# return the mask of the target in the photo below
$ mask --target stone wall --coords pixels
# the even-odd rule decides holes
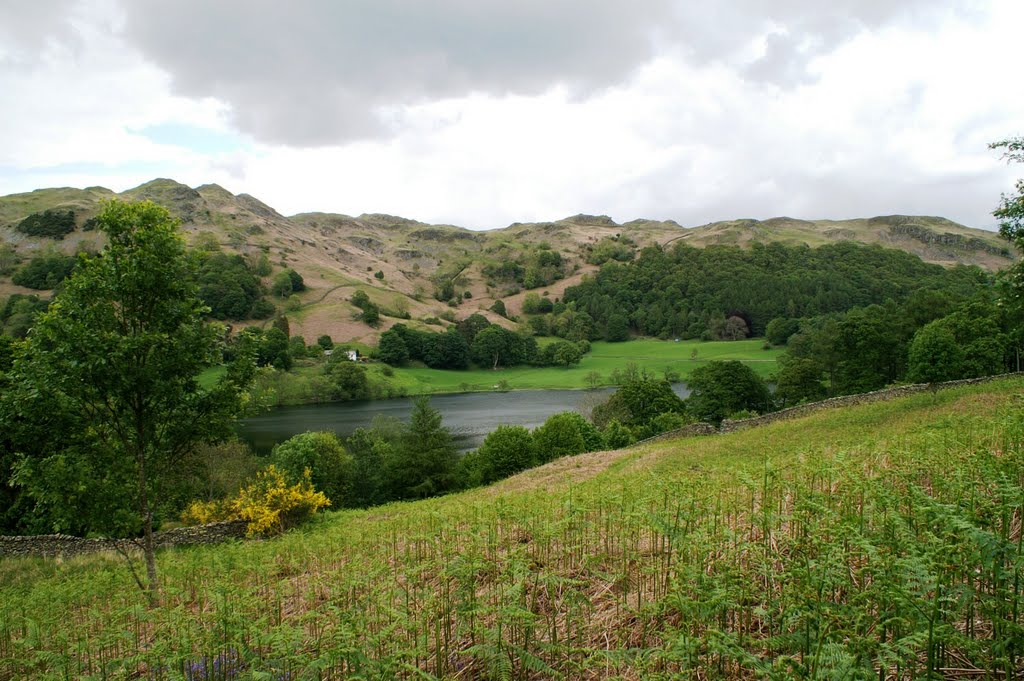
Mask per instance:
[[[805,404],[751,418],[736,420],[725,419],[719,428],[709,423],[692,424],[676,430],[667,432],[638,442],[634,446],[660,440],[699,435],[724,434],[761,426],[780,421],[797,418],[828,409],[851,406],[895,399],[924,392],[948,389],[963,386],[989,382],[1022,375],[1020,372],[979,378],[965,379],[933,384],[914,384],[894,387],[866,393],[836,397],[817,402]]]
[[[19,556],[63,556],[68,557],[103,551],[112,551],[119,547],[132,551],[139,550],[139,546],[131,540],[125,539],[116,540],[99,538],[83,538],[59,534],[28,536],[0,536],[0,558]],[[155,533],[154,537],[158,548],[216,543],[245,536],[247,525],[246,521],[231,521],[191,527],[177,528]]]

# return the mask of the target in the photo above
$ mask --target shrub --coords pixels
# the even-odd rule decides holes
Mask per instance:
[[[497,429],[490,433],[477,451],[479,459],[481,482],[487,484],[507,477],[536,464],[536,457],[534,441],[526,427],[514,425],[499,425]]]
[[[75,230],[75,219],[74,212],[70,210],[48,210],[28,216],[19,223],[16,228],[18,231],[31,236],[46,237],[62,240],[64,236]]]
[[[277,534],[297,525],[313,516],[319,510],[330,505],[330,500],[321,492],[317,492],[311,484],[309,470],[305,471],[300,482],[289,485],[284,474],[271,464],[256,475],[255,480],[242,489],[234,499],[209,502],[193,502],[182,515],[182,521],[188,524],[199,524],[230,520],[243,520],[248,523],[247,537]]]
[[[275,447],[271,455],[272,462],[286,475],[288,482],[293,484],[301,483],[307,473],[315,489],[325,493],[336,507],[347,497],[352,481],[353,460],[335,434],[330,432],[306,432],[292,437]]]
[[[12,278],[13,283],[30,288],[41,290],[54,288],[69,276],[75,265],[76,261],[74,257],[57,254],[53,254],[34,257],[15,272]]]

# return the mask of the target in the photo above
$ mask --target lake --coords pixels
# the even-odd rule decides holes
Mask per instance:
[[[550,416],[559,412],[573,410],[588,414],[592,407],[612,394],[616,388],[602,388],[594,390],[567,390],[519,391],[500,393],[468,393],[431,396],[431,405],[442,413],[444,425],[452,431],[459,451],[466,451],[478,447],[487,435],[499,425],[520,425],[531,429],[540,425]],[[237,429],[241,438],[247,442],[260,454],[268,454],[273,446],[297,434],[309,431],[332,431],[346,438],[359,427],[369,427],[377,414],[408,421],[413,405],[412,397],[387,400],[318,404],[275,408],[263,414],[239,421]],[[685,383],[677,383],[672,386],[677,395],[684,398],[690,394]]]

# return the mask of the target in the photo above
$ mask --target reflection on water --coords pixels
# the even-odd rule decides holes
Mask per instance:
[[[592,407],[614,392],[614,387],[594,390],[521,391],[502,393],[471,393],[431,396],[431,405],[442,413],[444,425],[452,431],[460,451],[467,451],[479,446],[487,434],[501,424],[518,425],[533,428],[540,425],[552,414],[572,410],[587,414]],[[259,454],[267,454],[274,445],[296,434],[308,431],[332,431],[345,438],[358,428],[370,426],[373,419],[378,414],[407,421],[412,410],[412,398],[388,400],[308,405],[276,408],[268,412],[239,422],[238,431],[241,437],[252,445]],[[672,386],[682,398],[690,394],[684,382]]]

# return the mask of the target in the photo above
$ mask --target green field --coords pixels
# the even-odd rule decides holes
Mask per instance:
[[[1024,381],[1015,379],[816,414],[732,435],[679,440],[563,459],[480,490],[419,502],[325,514],[308,527],[276,539],[160,552],[163,604],[148,609],[119,557],[107,555],[62,560],[0,559],[0,678],[220,679],[437,678],[645,678],[907,679],[1016,677],[1024,662],[1021,520],[1024,509]]]
[[[419,394],[495,390],[500,381],[506,381],[508,390],[539,389],[577,389],[590,387],[586,377],[591,371],[600,374],[600,385],[611,385],[613,370],[623,370],[631,363],[660,377],[667,368],[678,373],[683,381],[696,368],[711,360],[739,360],[747,363],[763,378],[777,370],[777,359],[783,352],[779,349],[763,349],[764,341],[760,339],[737,341],[682,341],[678,342],[643,339],[620,343],[594,342],[591,350],[578,365],[569,368],[553,367],[518,367],[495,370],[481,369],[450,371],[421,368],[397,368],[391,381],[406,388],[409,394]]]

